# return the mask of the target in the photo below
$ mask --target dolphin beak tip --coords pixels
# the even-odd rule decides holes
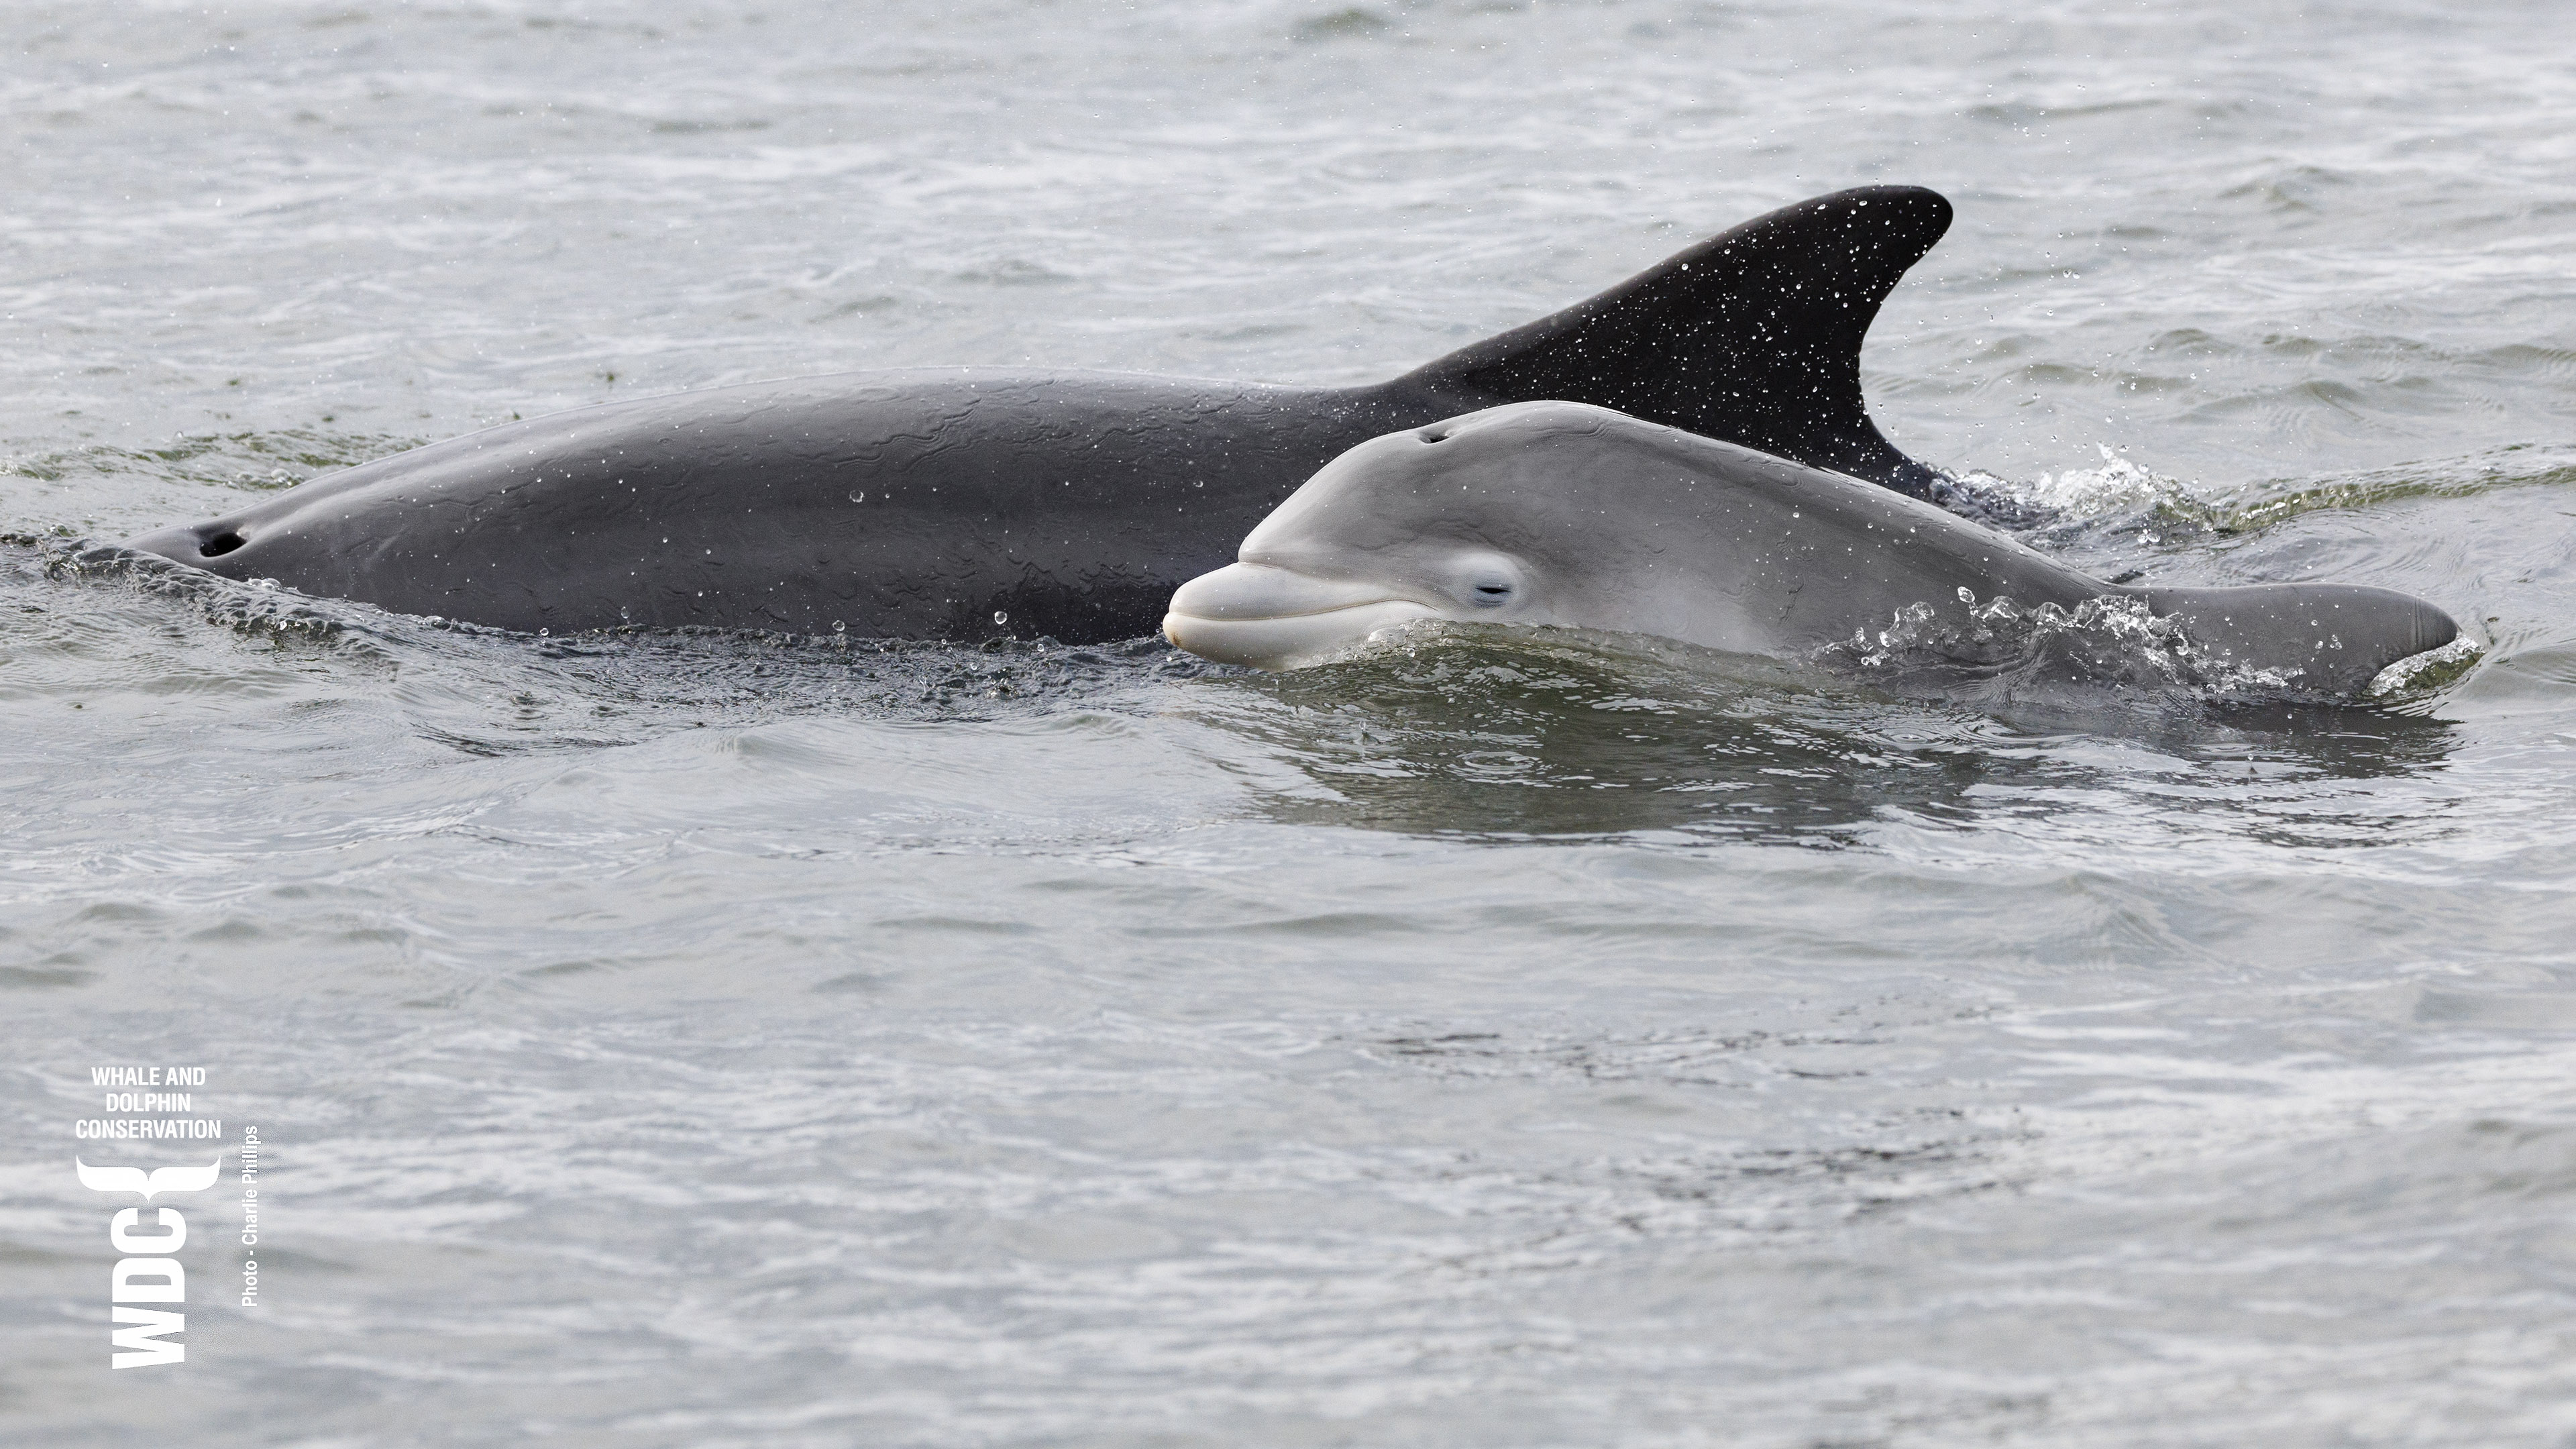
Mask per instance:
[[[1378,629],[1432,615],[1437,611],[1370,584],[1321,580],[1269,565],[1237,563],[1194,579],[1177,590],[1162,623],[1162,636],[1176,648],[1215,661],[1277,672],[1319,662],[1363,641]]]

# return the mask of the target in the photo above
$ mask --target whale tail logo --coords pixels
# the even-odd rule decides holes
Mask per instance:
[[[127,1167],[91,1167],[76,1157],[79,1181],[90,1189],[111,1192],[137,1192],[148,1202],[157,1194],[167,1192],[196,1192],[212,1187],[221,1174],[222,1162],[220,1157],[205,1167],[169,1167],[153,1169],[148,1174],[142,1169]]]

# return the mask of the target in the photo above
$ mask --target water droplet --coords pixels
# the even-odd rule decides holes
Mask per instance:
[[[1006,612],[1002,611],[996,611],[993,616],[993,620],[997,625],[1002,624],[1007,624],[1008,620],[1008,616]]]
[[[864,503],[867,493],[863,490],[854,490],[848,494],[849,501],[855,504]]]

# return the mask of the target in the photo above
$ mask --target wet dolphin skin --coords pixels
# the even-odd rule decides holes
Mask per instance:
[[[1655,635],[1740,653],[1794,657],[1905,613],[1968,627],[1971,597],[2070,608],[2107,596],[2139,599],[2157,615],[2178,617],[2197,646],[2319,694],[2358,692],[2389,664],[2451,641],[2457,625],[2433,605],[2386,589],[2290,583],[2224,588],[2126,588],[2087,577],[2004,535],[1931,505],[1835,472],[1577,402],[1513,403],[1369,441],[1331,462],[1245,537],[1235,563],[1188,582],[1173,595],[1162,629],[1178,647],[1221,661],[1282,670],[1328,658],[1390,625],[1425,618],[1576,627]]]

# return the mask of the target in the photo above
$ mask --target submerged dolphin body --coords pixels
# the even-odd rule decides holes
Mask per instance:
[[[955,369],[868,373],[715,389],[598,406],[498,427],[325,475],[225,516],[136,537],[131,546],[238,579],[272,579],[303,592],[519,630],[696,625],[949,639],[1049,635],[1073,643],[1151,634],[1174,587],[1226,561],[1246,532],[1320,466],[1364,440],[1500,403],[1546,397],[1592,402],[1921,495],[1937,476],[1891,447],[1866,416],[1857,367],[1862,338],[1889,289],[1947,230],[1949,203],[1918,187],[1867,187],[1808,200],[1741,225],[1585,302],[1375,386],[1317,390],[1130,375]]]
[[[2122,588],[2078,573],[2023,544],[1931,505],[1837,473],[1580,403],[1534,402],[1499,407],[1363,443],[1326,466],[1243,540],[1238,562],[1186,583],[1172,598],[1163,631],[1179,647],[1216,660],[1278,670],[1323,660],[1383,628],[1421,618],[1554,625],[1656,635],[1737,653],[1797,657],[1907,618],[1918,632],[1971,636],[1995,616],[1975,617],[1971,598],[2072,610],[2105,596],[2139,600],[2157,617],[2177,619],[2190,648],[2204,657],[2271,674],[2303,693],[2355,694],[2391,663],[2450,642],[2457,625],[2433,605],[2381,588],[2309,584],[2206,588]]]

